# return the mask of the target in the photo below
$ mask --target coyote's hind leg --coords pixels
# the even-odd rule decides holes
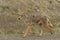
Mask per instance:
[[[49,25],[48,23],[45,23],[44,26],[48,31],[49,32],[52,34],[54,34],[52,32],[53,30]]]

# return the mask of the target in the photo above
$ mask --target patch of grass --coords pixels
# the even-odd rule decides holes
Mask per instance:
[[[23,34],[23,32],[21,32],[14,30],[10,30],[5,33],[7,34]]]
[[[5,31],[1,31],[0,29],[0,34],[5,34]]]
[[[60,33],[60,28],[56,28],[54,29],[55,33]]]
[[[17,32],[17,34],[23,34],[23,32]]]
[[[14,34],[16,33],[12,30],[10,30],[5,33],[7,34]]]

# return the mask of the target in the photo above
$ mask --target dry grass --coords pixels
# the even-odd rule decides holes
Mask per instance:
[[[55,29],[56,27],[59,28],[60,28],[60,1],[58,0],[0,0],[0,25],[1,33],[7,33],[7,34],[11,33],[15,34],[16,32],[19,33],[23,33],[21,32],[25,30],[26,26],[24,25],[27,23],[22,22],[20,23],[17,19],[18,16],[22,14],[31,15],[32,14],[36,15],[40,15],[40,14],[49,16],[51,19],[50,20],[53,24]],[[17,30],[19,31],[14,31]],[[24,30],[22,30],[23,28]],[[57,30],[59,30],[58,28]]]

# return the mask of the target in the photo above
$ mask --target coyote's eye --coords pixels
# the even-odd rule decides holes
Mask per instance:
[[[18,18],[18,20],[22,20],[23,18],[23,16],[21,14]]]

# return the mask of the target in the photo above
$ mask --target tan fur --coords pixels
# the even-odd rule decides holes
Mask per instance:
[[[33,22],[41,26],[42,24],[44,28],[45,28],[50,32],[52,32],[53,29],[51,27],[53,26],[49,20],[50,19],[46,16],[42,16],[38,15],[36,16],[32,15],[32,16],[27,18],[27,25],[26,23],[27,27],[26,30],[24,34],[24,37],[28,35],[31,29],[32,22]],[[21,19],[25,16],[21,16],[17,19]],[[42,30],[40,34],[41,36],[42,34]],[[32,18],[31,19],[31,17],[32,17]]]

